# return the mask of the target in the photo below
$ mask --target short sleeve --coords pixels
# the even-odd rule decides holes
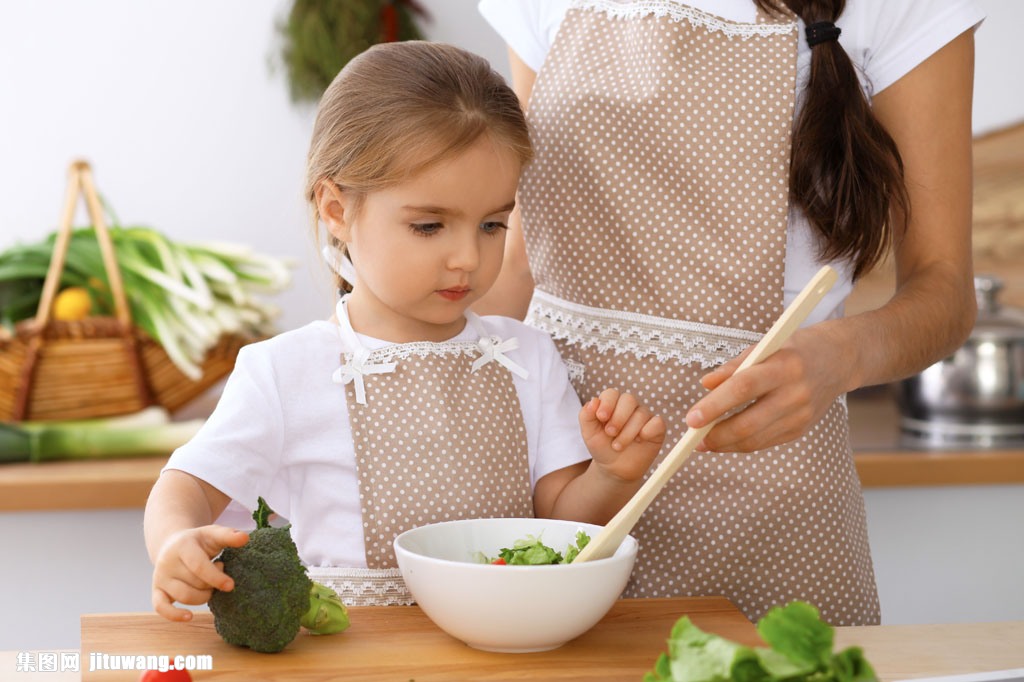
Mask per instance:
[[[873,94],[881,91],[894,83],[962,33],[978,26],[985,18],[984,10],[973,0],[929,0],[925,2],[896,2],[886,0],[874,3],[871,11],[863,15],[864,29],[869,36],[863,67]]]
[[[252,347],[243,347],[216,407],[207,421],[192,439],[173,453],[164,469],[181,470],[199,478],[246,506],[255,506],[257,496],[270,490],[279,465],[283,431],[281,410],[273,376],[273,367],[265,355],[255,352]]]
[[[583,440],[579,420],[581,402],[570,381],[566,366],[553,342],[546,337],[537,345],[542,357],[542,379],[541,432],[538,444],[536,462],[534,466],[534,482],[550,473],[582,461],[589,461],[591,457]]]
[[[535,72],[539,72],[553,41],[555,35],[568,7],[568,0],[480,0],[478,6],[479,12],[515,53]]]

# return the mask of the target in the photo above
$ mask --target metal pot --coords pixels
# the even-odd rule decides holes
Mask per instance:
[[[974,278],[979,312],[976,323],[968,340],[954,354],[899,383],[897,394],[901,415],[902,440],[910,446],[947,447],[968,445],[979,447],[1011,447],[1024,445],[1024,311],[999,305],[997,296],[1003,285],[997,277],[980,275]]]

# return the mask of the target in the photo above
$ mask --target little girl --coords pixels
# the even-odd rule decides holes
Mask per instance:
[[[546,334],[505,317],[478,317],[468,309],[491,287],[501,269],[506,229],[521,169],[532,155],[525,119],[515,94],[482,58],[440,43],[407,42],[377,45],[349,63],[326,91],[320,104],[308,158],[307,191],[317,225],[323,221],[347,271],[335,316],[243,348],[214,413],[195,439],[175,452],[152,490],[145,512],[145,538],[154,567],[153,602],[156,611],[170,620],[188,620],[192,613],[173,604],[205,604],[213,589],[230,590],[233,582],[212,559],[225,547],[244,545],[248,534],[216,523],[230,502],[252,510],[259,495],[289,522],[301,557],[313,578],[334,586],[348,604],[410,603],[391,551],[395,535],[418,525],[459,518],[533,516],[605,523],[639,487],[664,438],[665,425],[628,395],[609,389],[582,408],[554,344]]]

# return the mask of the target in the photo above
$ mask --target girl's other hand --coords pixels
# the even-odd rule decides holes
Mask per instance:
[[[607,389],[581,408],[579,419],[584,440],[593,459],[605,472],[623,481],[631,482],[641,479],[656,457],[664,441],[666,428],[663,420],[640,405],[634,396],[628,393],[620,393],[614,389]]]
[[[193,605],[205,604],[210,598],[214,589],[229,591],[234,587],[233,581],[222,569],[222,563],[211,561],[226,547],[240,547],[248,541],[248,534],[225,526],[210,525],[181,531],[169,537],[155,560],[152,587],[152,603],[156,612],[171,621],[189,621],[192,617],[191,610],[174,607],[175,602]]]
[[[696,449],[702,452],[752,452],[788,442],[801,436],[823,417],[836,397],[845,391],[847,379],[839,344],[830,339],[827,322],[796,332],[786,344],[766,360],[736,375],[736,370],[752,348],[702,377],[701,384],[711,391],[694,404],[685,417],[689,428],[701,428],[724,416],[709,432]]]

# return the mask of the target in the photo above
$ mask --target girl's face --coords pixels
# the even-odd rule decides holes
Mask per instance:
[[[332,210],[321,202],[321,212],[333,234],[346,244],[357,274],[347,306],[355,331],[393,342],[442,341],[457,335],[464,327],[464,312],[492,286],[501,270],[506,230],[520,174],[520,164],[513,152],[494,145],[486,134],[463,153],[428,168],[402,184],[367,194],[355,214],[350,197],[334,188],[321,195],[333,194],[337,203]]]

